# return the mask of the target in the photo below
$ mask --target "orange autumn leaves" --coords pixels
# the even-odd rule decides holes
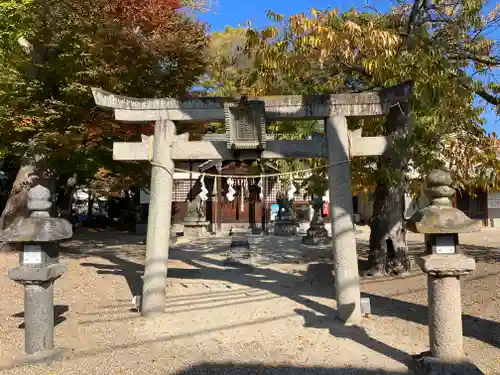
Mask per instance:
[[[180,9],[181,5],[180,0],[113,0],[107,2],[104,11],[114,18],[125,24],[134,25],[142,30],[142,32],[152,33],[165,26],[167,20],[175,16],[175,12]]]

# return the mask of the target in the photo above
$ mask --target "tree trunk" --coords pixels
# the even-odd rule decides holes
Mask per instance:
[[[385,152],[378,164],[378,172],[379,176],[375,190],[373,214],[370,224],[369,257],[369,264],[370,268],[365,274],[369,276],[377,276],[393,274],[400,275],[410,270],[410,265],[406,240],[406,231],[404,220],[405,201],[404,197],[405,189],[405,173],[407,169],[407,159],[405,155],[405,141],[412,125],[410,116],[411,106],[408,102],[402,102],[390,108],[386,126],[387,135],[394,137],[395,141],[392,149]]]
[[[4,209],[0,217],[0,227],[2,230],[6,228],[18,217],[26,217],[28,214],[26,205],[27,201],[27,194],[32,185],[33,180],[37,178],[34,174],[35,168],[31,163],[27,165],[22,165],[17,173],[11,192]]]
[[[11,192],[4,209],[0,217],[0,229],[3,230],[10,226],[15,219],[19,217],[26,217],[30,214],[27,208],[27,198],[29,190],[35,185],[40,183],[52,190],[52,186],[50,183],[50,179],[49,175],[43,166],[44,158],[40,154],[24,162],[21,166],[16,176]],[[11,251],[19,248],[8,244],[3,244],[0,251]]]
[[[72,211],[73,195],[75,191],[77,179],[76,172],[71,177],[67,178],[66,183],[65,181],[63,190],[60,194],[58,201],[60,212],[60,217],[69,220],[71,219]]]
[[[381,183],[376,186],[375,194],[374,211],[370,226],[371,231],[369,244],[370,248],[369,257],[370,270],[367,272],[367,276],[378,276],[392,274],[400,274],[409,271],[409,264],[403,213],[404,213],[404,196],[403,189],[399,186],[391,186],[387,184]]]

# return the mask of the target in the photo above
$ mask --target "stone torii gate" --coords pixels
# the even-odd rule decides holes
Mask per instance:
[[[298,158],[328,158],[328,169],[333,251],[337,306],[339,318],[349,324],[359,324],[361,319],[359,280],[350,181],[350,157],[382,155],[391,147],[392,140],[388,137],[361,137],[361,130],[349,133],[347,125],[347,117],[385,115],[401,102],[407,101],[411,93],[411,83],[406,83],[377,93],[373,92],[302,96],[298,95],[249,98],[244,97],[237,103],[234,99],[210,97],[182,100],[168,98],[154,99],[142,99],[120,96],[98,89],[92,89],[96,105],[113,110],[116,120],[131,122],[155,122],[154,137],[144,137],[142,142],[114,142],[113,159],[122,161],[151,160],[152,168],[143,294],[141,311],[144,316],[165,312],[166,300],[166,282],[171,218],[174,160],[222,160]],[[266,123],[271,120],[325,120],[326,135],[316,134],[312,140],[274,140],[266,134]],[[188,122],[225,122],[227,134],[207,136],[200,141],[189,141],[189,134],[176,135],[175,123]]]

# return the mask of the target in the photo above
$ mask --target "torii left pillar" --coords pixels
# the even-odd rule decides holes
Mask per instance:
[[[145,268],[141,304],[141,315],[148,316],[164,313],[166,304],[166,285],[168,254],[169,252],[173,181],[174,165],[171,152],[176,131],[174,122],[166,120],[160,120],[155,123],[154,139],[152,153],[152,169],[147,234]]]
[[[329,192],[330,198],[330,216],[331,220],[333,255],[337,309],[338,317],[348,325],[356,325],[361,323],[362,318],[360,304],[360,294],[358,264],[356,248],[355,229],[353,219],[353,213],[350,171],[349,146],[347,119],[343,116],[331,116],[325,121],[325,125],[328,147],[328,162],[331,164],[328,169]]]

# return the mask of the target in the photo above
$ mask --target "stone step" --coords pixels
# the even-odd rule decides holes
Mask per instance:
[[[228,253],[228,255],[224,263],[225,266],[233,267],[236,266],[252,266],[252,257],[250,245],[247,237],[240,235],[235,235],[232,239]]]
[[[247,226],[233,226],[230,228],[229,235],[231,236],[236,235],[240,236],[249,234],[250,232],[250,228]]]

